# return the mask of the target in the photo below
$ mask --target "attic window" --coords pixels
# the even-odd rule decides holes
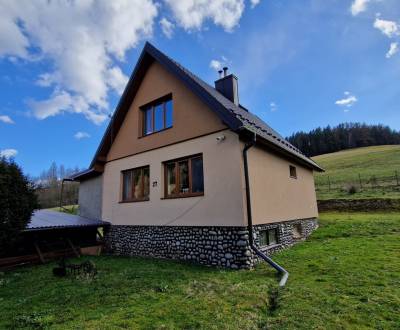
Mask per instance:
[[[169,95],[141,107],[143,115],[143,135],[145,136],[157,132],[164,130],[173,126],[173,112],[172,95]]]
[[[291,165],[289,165],[289,170],[291,179],[292,178],[297,179],[297,170],[295,166]]]

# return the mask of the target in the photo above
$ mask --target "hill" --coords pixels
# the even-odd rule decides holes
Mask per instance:
[[[315,173],[315,180],[318,199],[343,198],[400,198],[400,145],[384,145],[351,149],[322,155],[312,158],[327,171],[324,173]]]
[[[308,132],[301,131],[293,134],[286,139],[308,156],[315,156],[354,148],[358,148],[371,146],[392,145],[400,144],[400,132],[392,129],[388,126],[378,125],[370,125],[363,123],[343,123],[334,127],[328,126],[323,128],[319,127]]]

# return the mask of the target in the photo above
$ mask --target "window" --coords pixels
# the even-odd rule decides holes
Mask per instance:
[[[138,168],[122,171],[122,197],[121,201],[124,202],[142,201],[149,200],[149,174],[150,170],[148,165],[144,167]]]
[[[204,191],[203,163],[202,159],[202,155],[193,156],[166,162],[164,163],[165,175],[165,197],[185,197],[203,195]]]
[[[278,239],[277,230],[275,227],[274,229],[262,230],[259,234],[259,242],[260,246],[269,246],[274,245],[278,243]]]
[[[148,135],[172,127],[173,123],[173,107],[172,102],[171,95],[163,97],[163,98],[148,105],[142,107],[143,115],[143,136]]]
[[[297,178],[297,171],[295,166],[291,165],[289,166],[290,176],[292,178],[298,179]]]

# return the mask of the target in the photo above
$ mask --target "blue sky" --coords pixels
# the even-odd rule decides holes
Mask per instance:
[[[144,44],[147,40],[211,84],[217,77],[216,69],[223,64],[239,77],[240,102],[285,136],[297,131],[352,121],[386,124],[400,130],[400,2],[396,0],[251,0],[200,0],[182,1],[164,0],[49,2],[44,0],[26,1],[0,0],[0,154],[14,157],[28,175],[37,175],[54,161],[65,166],[85,168],[89,164],[108,123],[108,114],[112,113]]]

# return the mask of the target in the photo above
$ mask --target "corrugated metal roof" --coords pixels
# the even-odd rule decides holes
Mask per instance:
[[[107,222],[95,219],[90,219],[76,215],[53,211],[47,210],[36,210],[33,214],[30,222],[25,230],[26,231],[42,230],[53,229],[70,228],[83,227],[96,227],[109,225],[109,223]]]

